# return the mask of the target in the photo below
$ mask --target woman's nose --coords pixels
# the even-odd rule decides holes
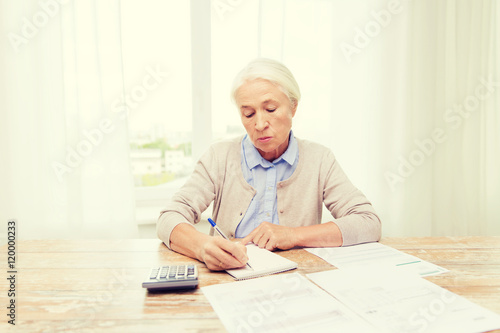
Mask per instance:
[[[259,131],[261,131],[265,129],[268,125],[268,120],[266,114],[263,112],[257,112],[255,116],[255,129]]]

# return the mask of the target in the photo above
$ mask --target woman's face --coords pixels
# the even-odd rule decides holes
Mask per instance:
[[[235,99],[240,112],[242,122],[250,139],[263,158],[269,161],[275,160],[285,152],[288,146],[289,135],[292,125],[292,119],[296,111],[296,105],[292,105],[287,96],[277,86],[266,80],[260,79],[245,82],[236,92]]]

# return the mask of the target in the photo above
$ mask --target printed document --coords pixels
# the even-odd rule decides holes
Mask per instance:
[[[354,314],[341,303],[307,279],[298,273],[290,273],[269,276],[247,280],[208,286],[201,289],[218,315],[228,332],[354,332],[378,332],[358,316]]]
[[[397,270],[390,272],[386,270],[377,272],[354,268],[348,268],[308,274],[310,279],[374,326],[384,332],[423,332],[436,333],[446,332],[463,333],[482,332],[500,328],[500,316],[471,302],[466,299],[413,274]]]
[[[327,248],[306,248],[307,251],[319,257],[338,268],[359,267],[363,267],[369,269],[379,270],[383,267],[395,267],[402,270],[414,273],[422,277],[440,274],[449,270],[425,261],[418,258],[377,242],[343,247]]]

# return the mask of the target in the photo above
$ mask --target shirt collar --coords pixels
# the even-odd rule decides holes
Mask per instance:
[[[258,165],[266,168],[271,166],[271,163],[263,158],[262,157],[247,135],[245,135],[242,144],[243,151],[246,162],[249,169],[252,169]],[[298,145],[292,131],[290,131],[289,144],[286,151],[278,158],[272,162],[272,163],[276,164],[283,160],[291,166],[294,164],[297,159],[298,151]]]

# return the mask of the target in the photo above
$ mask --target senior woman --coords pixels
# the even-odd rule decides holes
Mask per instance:
[[[172,199],[160,216],[157,225],[158,236],[170,249],[204,262],[211,271],[243,267],[248,259],[244,244],[252,242],[262,248],[286,250],[295,247],[331,247],[378,241],[381,233],[381,223],[370,202],[347,178],[330,150],[322,145],[297,138],[293,135],[292,123],[300,98],[300,90],[291,72],[279,62],[268,59],[257,59],[248,64],[236,77],[233,84],[232,95],[247,133],[245,136],[213,144],[198,162],[191,177]],[[200,221],[201,213],[213,202],[213,217],[220,229],[231,238],[240,238],[237,242],[199,232],[192,224]],[[334,217],[334,221],[321,223],[322,206],[323,202]]]

